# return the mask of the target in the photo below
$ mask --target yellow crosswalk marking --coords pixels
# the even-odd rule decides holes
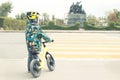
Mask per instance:
[[[53,56],[56,58],[107,58],[105,59],[110,58],[120,58],[120,55],[104,55],[90,54],[54,54]]]

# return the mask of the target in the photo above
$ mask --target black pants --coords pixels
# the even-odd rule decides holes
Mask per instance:
[[[30,64],[33,59],[38,59],[38,58],[37,54],[33,54],[29,52],[28,55],[28,60],[27,67],[29,72],[30,70]]]

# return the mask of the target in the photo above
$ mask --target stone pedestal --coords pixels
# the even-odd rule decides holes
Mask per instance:
[[[76,24],[77,23],[79,23],[81,28],[82,26],[83,28],[83,24],[86,20],[86,14],[76,14],[70,13],[69,15],[68,13],[67,24],[68,26],[72,26]]]

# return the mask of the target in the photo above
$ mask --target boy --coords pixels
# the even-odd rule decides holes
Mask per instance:
[[[27,47],[28,51],[28,62],[27,66],[28,68],[28,73],[30,70],[30,63],[32,60],[34,56],[35,59],[35,55],[32,55],[31,51],[31,47],[29,46],[29,42],[32,41],[33,41],[35,46],[34,47],[37,52],[40,53],[41,49],[41,41],[42,37],[46,42],[51,42],[52,40],[44,33],[43,33],[39,24],[39,18],[40,20],[39,15],[39,13],[37,12],[27,12],[26,16],[27,16],[28,21],[27,22],[25,34]]]

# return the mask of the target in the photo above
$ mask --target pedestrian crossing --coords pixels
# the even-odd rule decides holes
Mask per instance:
[[[118,33],[114,34],[110,33],[105,34],[107,33],[56,33],[49,35],[55,39],[55,42],[51,44],[47,44],[49,45],[48,49],[49,48],[51,52],[55,53],[54,56],[58,57],[75,58],[120,58],[120,38]]]

